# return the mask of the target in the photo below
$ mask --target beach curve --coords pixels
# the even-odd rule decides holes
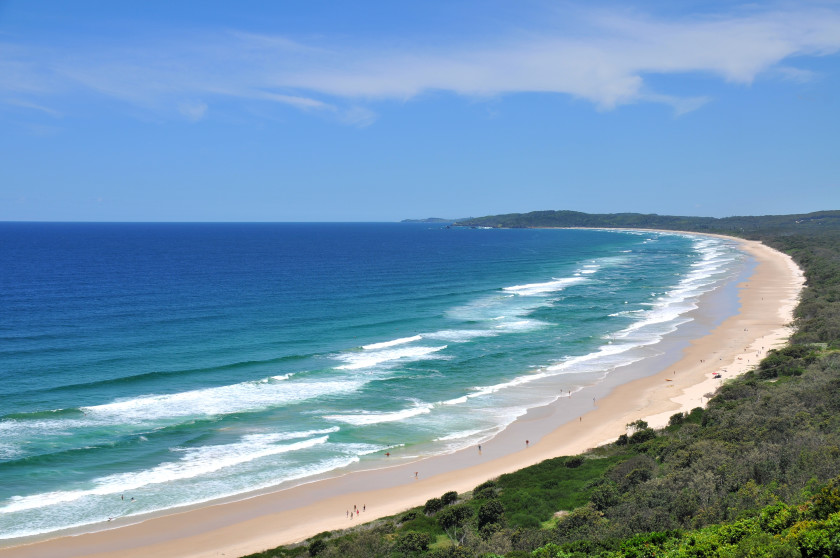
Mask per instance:
[[[757,242],[725,237],[736,242],[756,261],[750,278],[738,286],[740,311],[698,338],[688,339],[679,360],[653,375],[613,386],[610,392],[593,402],[587,397],[564,398],[564,416],[568,415],[570,405],[580,406],[580,419],[558,425],[560,402],[529,412],[484,446],[480,457],[474,448],[377,470],[356,472],[343,476],[229,502],[209,504],[146,519],[132,518],[125,526],[116,521],[99,531],[59,537],[0,549],[0,557],[143,556],[239,556],[302,540],[321,531],[340,529],[401,511],[450,490],[467,491],[484,480],[560,455],[573,455],[612,440],[625,431],[625,424],[641,418],[656,426],[664,426],[672,414],[702,405],[723,380],[744,372],[759,361],[767,351],[784,343],[792,331],[789,326],[805,278],[790,257]],[[345,512],[355,504],[366,511],[351,523]],[[725,371],[721,379],[713,379],[712,373]],[[522,441],[527,437],[531,442],[526,449]]]

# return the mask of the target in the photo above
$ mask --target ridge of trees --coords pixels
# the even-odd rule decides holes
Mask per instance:
[[[840,211],[823,211],[804,214],[764,216],[737,216],[721,218],[630,213],[592,214],[568,210],[523,212],[472,218],[455,222],[453,226],[468,226],[502,228],[568,227],[619,228],[653,228],[657,229],[723,233],[780,232],[791,233],[840,228]]]

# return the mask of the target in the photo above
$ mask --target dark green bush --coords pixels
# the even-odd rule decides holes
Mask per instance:
[[[444,507],[443,501],[439,498],[432,498],[427,501],[424,506],[424,513],[428,515],[433,515]]]
[[[402,553],[413,553],[427,550],[431,540],[431,536],[427,533],[412,531],[407,531],[398,537],[395,544],[395,548]]]
[[[317,538],[311,542],[308,546],[308,552],[309,556],[317,556],[321,553],[327,548],[327,544],[325,540],[320,538]]]
[[[441,496],[441,500],[444,505],[450,505],[457,501],[458,497],[458,493],[454,491],[450,491],[445,493]]]
[[[501,523],[504,512],[504,508],[500,501],[496,499],[485,501],[480,507],[477,514],[478,526],[480,530],[485,525],[491,523]]]
[[[576,468],[581,466],[584,462],[584,456],[578,455],[567,458],[564,464],[567,468]]]

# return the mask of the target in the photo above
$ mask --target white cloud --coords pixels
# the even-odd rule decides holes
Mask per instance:
[[[201,102],[183,102],[179,104],[179,112],[188,119],[194,122],[198,122],[204,118],[208,108],[208,104]]]
[[[63,115],[59,112],[49,107],[37,104],[26,100],[15,98],[7,98],[2,101],[5,105],[33,110],[46,114],[55,118],[61,118]]]
[[[669,104],[678,114],[695,110],[710,100],[703,90],[684,97],[653,89],[646,80],[647,76],[701,73],[735,83],[750,84],[761,74],[796,79],[811,78],[810,73],[791,66],[792,57],[834,55],[840,48],[840,11],[819,7],[796,10],[762,11],[669,20],[631,13],[575,12],[581,27],[574,35],[537,24],[531,33],[518,32],[490,42],[384,48],[361,40],[347,44],[309,45],[285,37],[236,31],[216,32],[141,45],[93,45],[86,48],[51,50],[18,46],[0,51],[1,91],[31,94],[33,107],[39,98],[75,93],[94,93],[153,109],[173,105],[190,120],[205,118],[209,104],[234,100],[271,102],[334,116],[338,121],[364,126],[376,119],[368,104],[381,99],[407,100],[428,92],[443,91],[470,97],[493,97],[524,92],[557,93],[587,100],[604,111],[629,103],[648,102]],[[202,102],[184,103],[183,98],[202,98]]]

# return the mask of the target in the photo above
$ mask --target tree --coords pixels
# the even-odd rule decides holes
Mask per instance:
[[[428,515],[433,515],[445,506],[440,498],[433,498],[426,501],[424,508],[424,512]]]
[[[327,548],[327,544],[324,540],[319,538],[311,542],[308,547],[308,552],[310,556],[314,557],[321,553]]]
[[[400,535],[396,543],[396,549],[401,552],[406,553],[410,553],[419,552],[427,550],[431,540],[431,536],[427,533],[412,531],[408,531]]]
[[[444,530],[452,541],[459,544],[463,542],[465,531],[465,524],[473,515],[473,509],[465,504],[461,504],[448,507],[437,514],[437,522]]]
[[[453,504],[457,501],[458,497],[458,493],[454,491],[450,491],[445,493],[441,496],[441,500],[444,505],[449,505]]]
[[[491,523],[501,523],[504,512],[504,508],[500,501],[496,499],[492,499],[482,504],[478,511],[478,526],[480,530],[485,525]]]

